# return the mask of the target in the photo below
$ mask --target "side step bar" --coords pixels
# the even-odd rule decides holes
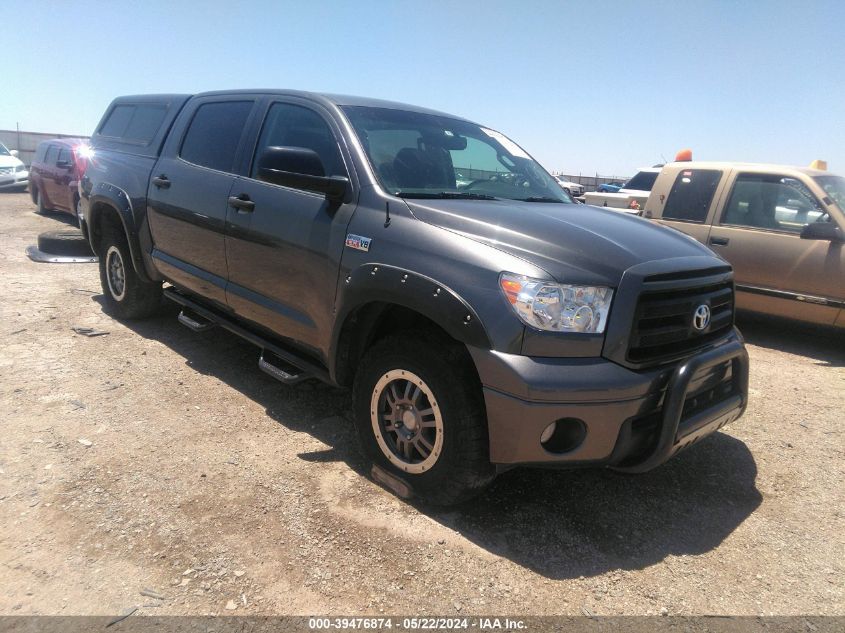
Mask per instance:
[[[178,317],[178,321],[183,325],[195,332],[201,332],[206,331],[214,327],[215,323],[201,316],[195,314],[185,307],[184,306]]]
[[[272,340],[245,326],[231,317],[198,302],[171,287],[164,289],[164,296],[183,307],[178,321],[193,331],[203,331],[215,326],[219,326],[247,340],[263,350],[258,365],[262,371],[286,384],[294,384],[311,377],[316,378],[329,384],[334,384],[325,368],[310,358],[284,346],[280,342]]]
[[[295,384],[310,377],[308,373],[301,370],[285,362],[267,349],[263,349],[258,362],[258,367],[264,372],[283,383],[290,385]]]

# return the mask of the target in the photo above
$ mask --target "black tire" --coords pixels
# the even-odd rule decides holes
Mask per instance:
[[[67,230],[63,231],[50,231],[40,234],[37,239],[37,245],[39,250],[52,255],[76,257],[92,257],[94,254],[83,234],[78,230]]]
[[[486,414],[480,384],[464,348],[451,341],[411,332],[388,336],[377,342],[364,356],[355,377],[353,389],[353,401],[355,425],[365,456],[385,470],[408,483],[419,498],[436,505],[453,505],[464,501],[481,492],[495,477],[495,469],[490,462]],[[383,420],[377,393],[387,394],[390,383],[380,389],[379,384],[398,371],[406,372],[421,379],[434,398],[422,405],[429,411],[440,409],[442,440],[438,451],[434,447],[429,453],[435,460],[426,471],[411,473],[400,462],[407,459],[393,451],[399,443],[388,444],[392,435],[383,431],[381,440],[377,439],[374,419]],[[429,435],[429,445],[438,446],[433,440],[438,430],[434,429],[435,435]],[[419,452],[417,468],[426,461]],[[397,421],[394,426],[406,429]],[[388,457],[387,451],[393,452],[393,458]],[[389,399],[385,406],[390,407]]]
[[[139,277],[134,268],[125,234],[114,226],[107,226],[104,230],[99,250],[99,265],[101,284],[108,309],[121,319],[142,319],[155,314],[161,304],[162,287],[160,282],[145,282]],[[110,273],[109,266],[113,267]]]
[[[47,213],[52,210],[44,204],[44,199],[43,195],[40,190],[41,189],[36,189],[36,199],[37,211],[39,214],[43,214]]]
[[[81,213],[81,202],[78,196],[75,196],[73,202],[73,209],[72,214],[73,218],[72,222],[74,226],[81,228],[80,211]]]

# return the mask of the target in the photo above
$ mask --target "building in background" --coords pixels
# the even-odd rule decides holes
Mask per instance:
[[[18,156],[28,167],[32,163],[38,144],[43,141],[58,138],[83,138],[87,140],[89,138],[73,134],[62,134],[30,132],[15,130],[0,130],[0,141],[11,150],[13,149],[18,151]]]

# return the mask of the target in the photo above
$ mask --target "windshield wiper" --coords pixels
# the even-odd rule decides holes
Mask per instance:
[[[421,199],[458,199],[481,200],[498,200],[495,196],[485,194],[469,192],[410,192],[396,191],[395,195],[402,198]]]
[[[534,196],[530,197],[518,199],[516,199],[520,201],[531,202],[557,203],[565,203],[565,201],[555,198],[543,196]]]

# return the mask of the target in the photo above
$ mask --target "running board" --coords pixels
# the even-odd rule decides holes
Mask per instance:
[[[184,306],[178,317],[178,322],[195,332],[201,332],[206,331],[214,327],[215,323],[201,316],[195,314],[185,307]]]
[[[292,385],[302,381],[310,377],[308,373],[282,360],[271,351],[264,349],[258,361],[258,367],[267,374],[285,384]]]
[[[311,376],[329,384],[335,385],[327,370],[322,365],[290,348],[274,338],[268,337],[251,328],[246,324],[223,312],[199,302],[172,287],[164,289],[164,296],[183,307],[179,321],[188,327],[194,329],[181,318],[183,313],[188,312],[188,319],[202,326],[219,326],[235,334],[261,348],[262,352],[259,362],[259,368],[275,378],[287,384],[294,384]]]

